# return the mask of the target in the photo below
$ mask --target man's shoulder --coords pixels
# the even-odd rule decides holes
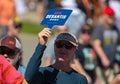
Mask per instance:
[[[48,72],[53,72],[54,70],[54,68],[50,66],[45,66],[47,67],[41,67],[39,68],[39,72],[40,72],[44,73],[45,71]]]
[[[80,77],[85,78],[85,76],[80,73],[76,72],[78,71],[73,70],[72,73],[77,76]]]
[[[72,77],[79,81],[83,84],[87,84],[87,80],[85,76],[79,73],[74,70],[72,72]]]

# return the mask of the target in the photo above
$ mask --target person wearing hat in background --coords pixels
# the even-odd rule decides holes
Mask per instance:
[[[51,32],[49,28],[44,28],[38,35],[39,39],[39,43],[36,49],[27,66],[26,72],[25,76],[27,81],[31,84],[88,84],[87,81],[87,79],[82,75],[73,70],[70,66],[70,63],[73,59],[77,51],[78,42],[76,38],[73,34],[69,33],[61,33],[57,36],[54,44],[54,48],[55,56],[56,60],[54,64],[46,67],[39,67],[41,63],[41,58],[46,47],[47,46],[45,46],[47,42],[49,37],[50,37]]]
[[[15,16],[17,17],[15,17],[9,21],[8,28],[8,33],[7,34],[11,36],[13,35],[14,36],[18,36],[18,35],[20,32],[22,28],[22,23],[19,17]]]
[[[7,34],[2,35],[2,37],[0,39],[8,35],[10,36],[14,36],[18,37],[18,34],[21,32],[22,27],[22,23],[19,17],[15,16],[17,17],[15,17],[9,21],[7,28],[8,28]],[[18,39],[19,39],[20,38],[18,38]]]
[[[16,8],[14,0],[0,0],[0,38],[1,38],[7,34],[8,30],[8,25],[10,20],[16,16]]]
[[[9,63],[5,58],[5,57],[0,54],[0,84],[28,84],[22,75]]]
[[[116,49],[120,42],[120,36],[118,31],[114,24],[115,20],[114,11],[111,7],[108,6],[104,9],[103,14],[104,12],[103,16],[102,20],[103,19],[102,23],[99,23],[94,30],[93,35],[93,46],[98,56],[98,66],[99,66],[97,70],[98,70],[100,71],[97,71],[101,73],[97,73],[97,75],[100,79],[100,81],[104,81],[105,84],[109,84],[113,78],[114,76],[114,69],[115,59]]]
[[[92,46],[91,44],[91,40],[92,36],[93,28],[92,26],[86,23],[84,26],[83,24],[83,26],[78,33],[78,51],[76,55],[76,57],[73,64],[71,64],[72,68],[73,68],[77,71],[86,76],[87,79],[89,84],[94,84],[96,79],[95,70],[96,65],[97,61],[97,57],[95,51]],[[84,73],[81,69],[83,68],[85,72]]]
[[[3,37],[0,41],[0,54],[1,54],[6,58],[9,63],[10,61],[10,65],[11,63],[20,73],[24,75],[25,73],[26,68],[21,64],[22,56],[22,47],[20,41],[14,36],[7,36]]]

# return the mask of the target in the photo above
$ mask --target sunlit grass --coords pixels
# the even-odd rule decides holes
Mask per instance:
[[[38,24],[34,23],[33,23],[26,21],[24,21],[23,24],[21,33],[36,34],[37,34],[45,27]],[[52,36],[54,33],[54,31],[52,31]]]

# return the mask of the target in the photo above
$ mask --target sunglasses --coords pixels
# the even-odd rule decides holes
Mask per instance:
[[[6,47],[0,47],[0,54],[4,55],[5,54],[9,55],[7,56],[11,58],[15,57],[18,51],[10,49]]]
[[[63,47],[67,49],[71,49],[75,46],[69,43],[65,43],[67,44],[60,42],[56,42],[55,45],[57,48],[63,48]]]
[[[14,26],[16,29],[21,28],[22,28],[22,25],[20,24],[18,25],[14,25]]]
[[[82,33],[85,34],[91,35],[91,32],[89,31],[84,31],[83,29]]]

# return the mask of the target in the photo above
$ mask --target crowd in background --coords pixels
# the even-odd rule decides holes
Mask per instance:
[[[77,37],[78,41],[78,52],[75,57],[73,62],[71,63],[71,67],[81,74],[85,75],[85,76],[90,84],[109,84],[113,79],[116,75],[120,73],[120,0],[1,0],[0,3],[0,39],[4,39],[3,38],[8,35],[11,36],[15,36],[20,42],[18,35],[20,33],[22,26],[22,21],[24,20],[23,16],[30,11],[33,11],[39,14],[40,19],[44,18],[44,16],[49,9],[59,8],[68,9],[72,9],[73,11],[71,15],[68,20],[64,26],[55,26],[54,29],[55,30],[55,34],[49,41],[47,45],[47,47],[43,56],[45,60],[42,62],[45,62],[45,66],[49,66],[55,62],[54,49],[53,50],[54,45],[54,41],[57,35],[63,32],[69,32],[73,34]],[[25,74],[25,68],[21,63],[22,56],[22,52],[21,48],[16,52],[19,54],[17,60],[13,61],[17,64],[14,64],[15,68],[19,71],[19,67],[22,66],[21,70],[20,71],[24,76]],[[2,45],[0,44],[0,46],[4,46]]]

